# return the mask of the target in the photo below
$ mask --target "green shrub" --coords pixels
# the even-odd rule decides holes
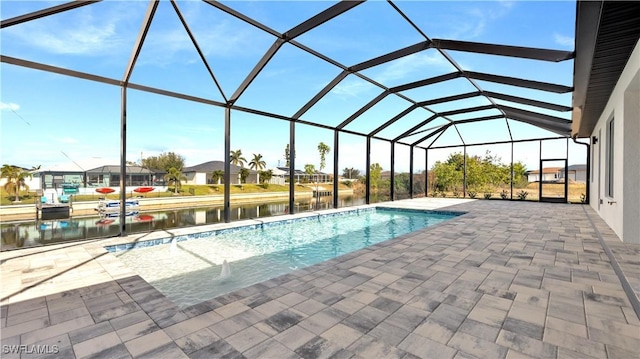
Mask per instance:
[[[528,193],[527,191],[521,190],[517,195],[519,200],[525,200],[528,195]]]
[[[475,191],[469,191],[468,194],[471,199],[475,199],[477,195],[477,192]]]
[[[485,192],[484,194],[484,198],[486,199],[490,199],[492,197],[492,193],[489,192]]]
[[[500,197],[503,199],[508,199],[509,195],[509,194],[506,190],[502,190],[500,193]]]

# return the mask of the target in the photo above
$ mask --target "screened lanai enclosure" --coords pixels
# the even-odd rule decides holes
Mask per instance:
[[[224,199],[214,214],[207,212],[204,219],[182,222],[184,226],[240,219],[230,153],[241,150],[246,167],[258,154],[264,163],[259,170],[288,166],[288,198],[270,215],[426,196],[508,200],[534,200],[558,202],[588,202],[589,140],[571,137],[578,16],[588,4],[565,1],[545,3],[543,16],[537,2],[327,1],[159,1],[3,2],[1,27],[2,113],[2,162],[24,168],[45,167],[65,162],[86,163],[86,159],[112,160],[124,172],[128,165],[140,165],[148,157],[170,152],[183,157],[185,168],[216,160],[224,163],[219,195]],[[329,174],[330,180],[319,184],[323,189],[322,207],[299,205],[310,200],[300,194],[294,170],[304,171],[306,165],[313,165],[312,170]],[[118,234],[155,229],[152,225],[131,222],[123,211],[115,224]],[[84,230],[83,236],[114,235],[97,228]],[[318,149],[320,143],[330,147],[323,162]],[[120,183],[120,202],[127,198],[126,183]],[[340,193],[351,190],[356,200],[342,200]]]

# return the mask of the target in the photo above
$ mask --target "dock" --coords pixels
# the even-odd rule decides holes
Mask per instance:
[[[71,213],[71,207],[69,203],[37,203],[36,206],[36,219],[48,220],[55,219],[60,219],[69,218]]]

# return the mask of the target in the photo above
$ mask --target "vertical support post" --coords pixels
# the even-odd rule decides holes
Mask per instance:
[[[542,197],[542,186],[543,174],[543,170],[542,165],[543,167],[542,154],[542,140],[539,140],[539,201],[541,201]]]
[[[410,161],[409,166],[409,183],[410,199],[413,199],[413,195],[414,191],[413,187],[414,183],[413,184],[414,168],[413,164],[414,154],[414,146],[410,146],[410,152],[409,157]]]
[[[466,198],[466,194],[467,176],[467,162],[466,145],[464,145],[463,148],[463,198]]]
[[[569,138],[567,138],[566,141],[566,152],[564,172],[564,202],[568,204],[568,168],[569,148]]]
[[[365,174],[366,172],[365,195],[365,203],[370,205],[371,185],[371,177],[370,179],[371,171],[371,137],[367,136],[366,141],[366,167]]]
[[[120,231],[119,236],[124,236],[126,231],[126,196],[124,179],[126,175],[126,128],[127,120],[126,122],[127,108],[127,90],[126,86],[121,86],[121,124],[120,133],[121,137],[120,142],[120,171],[121,171],[119,187],[120,187]]]
[[[425,198],[428,197],[428,188],[429,184],[428,180],[429,176],[428,177],[429,172],[428,161],[428,149],[429,148],[425,149]]]
[[[295,214],[294,204],[295,205],[295,153],[296,152],[295,145],[295,122],[290,120],[290,128],[289,149],[290,147],[289,156],[289,214]]]
[[[512,140],[511,145],[511,170],[510,179],[511,177],[510,184],[510,192],[511,192],[510,197],[512,200],[513,196],[513,192],[514,172],[514,160],[513,162],[514,156],[514,144]]]
[[[230,222],[230,203],[231,169],[230,165],[231,141],[230,137],[231,135],[231,107],[225,107],[225,137],[224,141],[225,145],[224,156],[224,201],[223,212],[224,222],[226,223]]]
[[[338,194],[339,186],[338,188],[339,166],[339,131],[334,129],[334,152],[333,165],[334,169],[333,182],[333,208],[338,208]]]
[[[390,166],[391,164],[390,171],[390,200],[393,201],[395,200],[395,143],[391,141],[390,160]]]
[[[586,197],[585,200],[586,204],[590,204],[590,193],[591,171],[591,145],[589,144],[585,144],[586,148],[586,194],[585,192]]]

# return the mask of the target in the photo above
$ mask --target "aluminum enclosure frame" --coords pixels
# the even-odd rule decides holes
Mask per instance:
[[[463,147],[485,145],[499,142],[466,143],[458,128],[458,124],[504,119],[509,133],[510,143],[548,139],[514,140],[507,120],[524,122],[558,134],[563,139],[571,136],[571,121],[542,113],[497,104],[494,100],[504,100],[537,108],[569,113],[572,107],[485,90],[476,81],[484,81],[554,93],[566,93],[574,91],[572,86],[463,70],[447,51],[456,51],[518,58],[555,63],[574,59],[576,52],[443,39],[431,39],[391,0],[386,1],[391,5],[390,11],[395,11],[423,37],[422,41],[350,66],[341,63],[296,41],[297,37],[359,6],[365,1],[340,1],[288,30],[281,33],[218,1],[202,0],[207,4],[274,37],[274,42],[231,95],[226,95],[220,85],[212,67],[207,61],[197,41],[175,0],[169,0],[174,10],[211,78],[212,85],[220,92],[223,102],[133,83],[129,80],[160,0],[150,0],[127,66],[122,79],[114,79],[0,54],[0,61],[7,64],[68,76],[120,87],[121,91],[121,166],[123,172],[126,164],[126,91],[132,89],[204,104],[224,109],[225,137],[225,151],[229,154],[234,110],[289,122],[290,168],[295,168],[296,123],[332,130],[334,137],[334,178],[338,178],[339,138],[341,133],[362,136],[366,141],[366,203],[370,203],[371,139],[389,142],[391,146],[391,200],[395,199],[394,192],[395,144],[410,146],[410,198],[414,197],[413,182],[413,158],[415,149],[425,150],[425,164],[428,164],[428,150],[445,147],[430,147],[445,132],[452,127],[459,137]],[[285,43],[289,44],[340,69],[340,73],[291,116],[235,105],[238,100]],[[349,76],[355,76],[380,89],[379,94],[334,127],[305,120],[304,114]],[[361,71],[395,60],[428,50],[438,51],[457,71],[391,87],[385,86],[364,75]],[[409,102],[410,106],[369,132],[360,132],[347,129],[349,124],[389,96],[394,96]],[[463,78],[477,90],[434,99],[409,98],[403,91],[431,85]],[[101,1],[74,1],[1,21],[0,28],[6,28],[26,22],[100,2]],[[402,119],[416,109],[423,109],[430,115],[418,124],[413,124],[400,135],[391,139],[379,136],[381,132]],[[490,105],[462,108],[438,112],[429,106],[465,99],[480,97],[489,101]],[[225,156],[224,220],[229,223],[230,195],[230,159]],[[472,114],[484,110],[494,110],[500,114],[491,116],[478,116],[465,120],[453,120],[451,116],[466,113]],[[294,173],[290,170],[289,213],[294,214]],[[425,129],[428,124],[437,119],[444,119],[447,123],[441,127]],[[337,208],[337,181],[333,183],[333,205]],[[121,211],[121,235],[125,232],[124,211]],[[423,133],[419,141],[409,141],[405,138]],[[427,147],[423,143],[433,137],[437,138]],[[120,186],[124,206],[124,181]]]

